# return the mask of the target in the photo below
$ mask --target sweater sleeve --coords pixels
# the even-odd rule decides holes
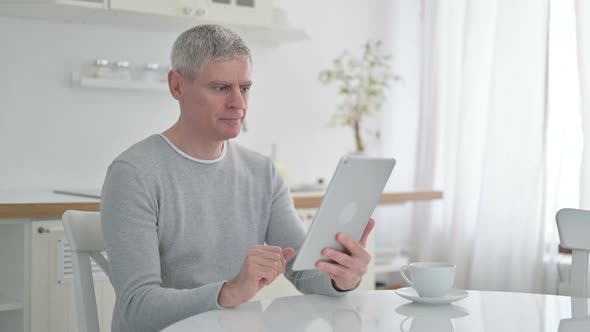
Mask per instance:
[[[192,289],[175,289],[162,287],[158,231],[158,203],[142,179],[141,175],[133,165],[122,161],[115,161],[109,168],[102,191],[101,208],[101,224],[110,267],[110,278],[116,293],[115,315],[119,316],[126,331],[156,331],[187,317],[210,310],[220,308],[217,301],[219,293],[224,281],[217,282]]]
[[[305,237],[306,233],[305,227],[297,215],[291,194],[276,166],[273,163],[272,172],[273,184],[272,193],[272,203],[266,241],[267,244],[281,247],[292,247],[297,255]],[[305,294],[317,294],[333,296],[339,296],[347,293],[335,290],[331,279],[319,270],[292,271],[292,267],[294,260],[292,259],[287,263],[285,277],[301,292]]]

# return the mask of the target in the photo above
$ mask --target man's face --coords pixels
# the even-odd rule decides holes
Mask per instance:
[[[180,121],[187,121],[186,125],[193,130],[198,131],[197,135],[212,141],[221,141],[236,137],[240,132],[241,127],[247,112],[248,98],[251,85],[251,64],[249,58],[237,58],[232,60],[209,62],[192,81],[181,76],[182,83],[181,93],[177,97],[180,103],[182,115]]]

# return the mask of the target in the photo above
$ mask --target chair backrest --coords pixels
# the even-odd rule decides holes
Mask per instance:
[[[588,292],[588,256],[590,249],[590,211],[577,209],[570,209],[568,208],[559,210],[556,215],[557,224],[561,246],[572,250],[572,262],[570,276],[570,287],[572,296],[583,297],[590,295]]]
[[[62,219],[67,239],[72,252],[74,273],[74,287],[78,316],[78,323],[80,332],[99,332],[99,325],[91,263],[91,257],[104,272],[109,276],[109,267],[106,259],[101,252],[105,250],[100,223],[100,216],[99,212],[91,212],[68,210],[63,215]]]

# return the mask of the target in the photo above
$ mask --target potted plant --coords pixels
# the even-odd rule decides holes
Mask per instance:
[[[382,104],[385,100],[385,92],[390,82],[402,79],[392,73],[390,64],[391,56],[384,53],[381,41],[378,40],[374,42],[368,41],[363,45],[363,54],[358,58],[345,50],[340,56],[333,60],[332,68],[320,72],[319,79],[323,84],[338,83],[339,92],[343,97],[343,101],[338,105],[338,109],[331,118],[330,125],[349,127],[353,129],[357,153],[363,153],[365,149],[362,128],[363,119],[381,109]],[[380,131],[368,132],[379,139]]]

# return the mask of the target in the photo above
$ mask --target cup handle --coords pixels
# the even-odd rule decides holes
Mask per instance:
[[[405,329],[404,325],[406,321],[411,317],[409,316],[407,317],[403,320],[402,321],[400,324],[400,331],[405,332],[409,331]]]
[[[405,281],[411,286],[414,286],[414,283],[406,276],[405,272],[409,267],[409,265],[404,265],[400,270],[400,274]]]

